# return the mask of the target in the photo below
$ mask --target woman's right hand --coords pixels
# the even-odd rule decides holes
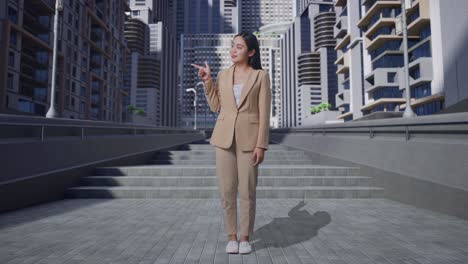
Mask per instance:
[[[205,62],[205,66],[207,67],[203,67],[195,64],[190,64],[193,66],[197,68],[198,68],[198,77],[199,77],[204,81],[210,80],[211,78],[211,70],[206,60]]]

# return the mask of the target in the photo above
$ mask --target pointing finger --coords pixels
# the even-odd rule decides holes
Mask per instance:
[[[200,66],[192,63],[191,66],[193,66],[199,69],[202,68],[204,68]]]

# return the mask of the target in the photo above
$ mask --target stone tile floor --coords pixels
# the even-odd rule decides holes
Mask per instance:
[[[302,204],[300,199],[258,199],[254,235],[250,238],[255,251],[248,255],[229,255],[224,252],[227,239],[224,233],[221,203],[216,199],[71,199],[35,206],[12,212],[0,214],[0,264],[27,263],[42,263],[46,264],[63,263],[140,263],[297,263],[364,264],[368,263],[441,264],[468,263],[468,221],[385,199],[311,199]]]

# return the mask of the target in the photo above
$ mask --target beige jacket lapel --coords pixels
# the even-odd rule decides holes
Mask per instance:
[[[254,70],[248,74],[247,80],[242,88],[240,101],[238,107],[235,100],[235,98],[233,88],[234,81],[233,76],[234,78],[234,65],[233,65],[229,68],[227,76],[227,80],[229,83],[227,86],[228,90],[226,91],[229,92],[231,96],[231,102],[234,106],[235,108],[239,109],[242,105],[243,102],[247,96],[259,74],[260,70],[258,70],[252,69]]]

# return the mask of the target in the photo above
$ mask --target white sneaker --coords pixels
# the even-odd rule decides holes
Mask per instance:
[[[249,242],[247,241],[240,241],[239,248],[239,253],[242,254],[246,254],[251,253],[252,249],[252,248]]]
[[[226,252],[229,253],[239,253],[239,246],[238,241],[235,240],[231,240],[227,243],[226,248]]]

